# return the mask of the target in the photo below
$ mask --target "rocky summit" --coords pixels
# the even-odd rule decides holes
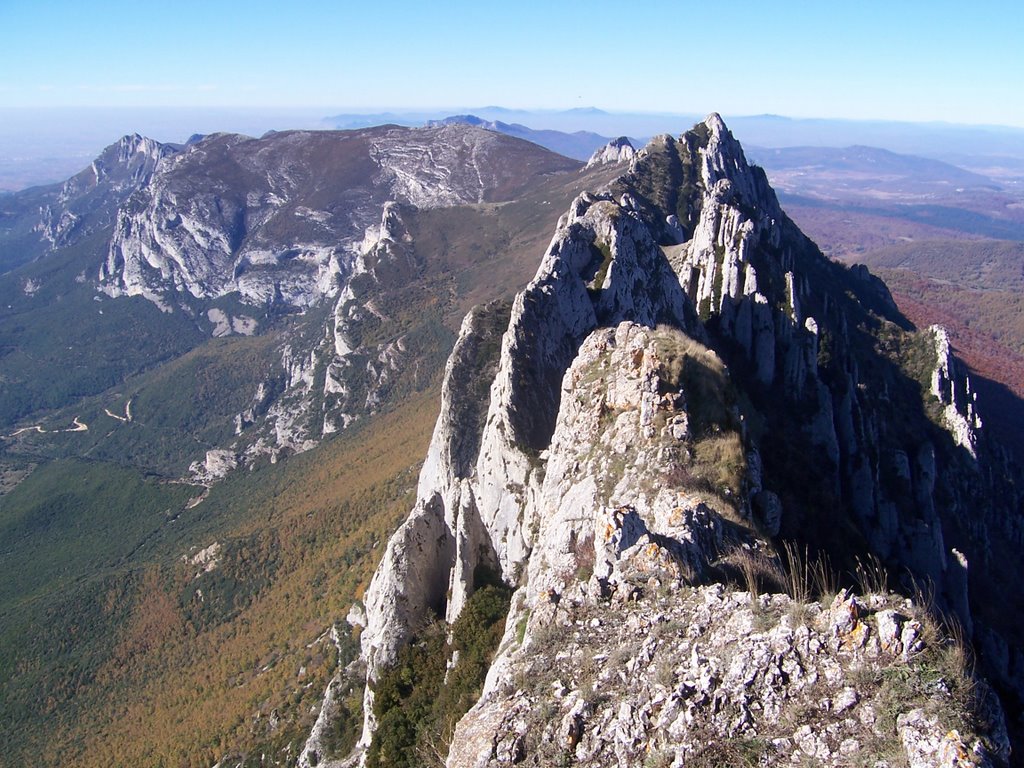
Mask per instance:
[[[307,307],[325,296],[336,296],[347,274],[354,269],[350,252],[367,237],[375,241],[388,233],[367,235],[367,229],[379,223],[384,202],[393,201],[424,208],[509,199],[532,175],[572,166],[551,153],[531,153],[529,146],[481,129],[460,125],[416,130],[388,127],[356,132],[281,132],[258,139],[227,134],[208,137],[164,165],[158,178],[120,211],[109,251],[99,275],[101,284],[110,295],[142,295],[159,303],[175,290],[199,298],[238,293],[242,301],[259,307],[275,301],[291,307]]]
[[[716,114],[678,136],[657,136],[641,149],[616,138],[584,164],[464,119],[423,127],[201,136],[176,146],[128,135],[68,182],[7,195],[0,216],[0,535],[4,545],[0,608],[0,753],[19,764],[482,766],[1009,766],[1024,754],[1021,470],[992,434],[995,415],[941,326],[913,327],[875,275],[828,260],[788,217],[768,182]]]
[[[459,124],[418,129],[389,126],[358,131],[289,131],[253,138],[228,133],[199,137],[183,147],[131,136],[110,147],[87,169],[61,186],[22,194],[25,225],[39,258],[83,242],[92,250],[103,248],[99,265],[90,265],[75,279],[116,300],[141,296],[166,315],[179,316],[212,337],[261,336],[289,318],[303,329],[281,335],[275,361],[249,389],[250,399],[234,416],[235,441],[211,447],[212,455],[196,457],[190,477],[208,484],[229,469],[265,457],[307,450],[366,414],[379,411],[397,381],[432,367],[420,359],[432,345],[412,342],[411,323],[435,320],[445,296],[460,289],[439,282],[467,265],[443,263],[470,243],[419,250],[408,228],[437,211],[461,210],[465,216],[500,219],[501,207],[550,179],[574,178],[579,164],[529,143],[475,127]],[[470,256],[478,260],[515,250],[501,225],[491,223],[497,243],[485,242],[490,252]],[[432,341],[450,345],[450,331],[431,326]],[[412,307],[429,300],[436,308],[416,314]],[[433,298],[408,295],[415,291],[442,294]],[[31,292],[39,280],[25,282]]]
[[[633,159],[636,153],[635,149],[627,137],[617,137],[603,147],[595,151],[588,161],[587,166],[589,167],[601,164],[627,162]]]
[[[577,198],[560,220],[534,279],[511,303],[482,306],[466,317],[446,370],[441,408],[410,515],[391,539],[365,596],[362,659],[367,669],[361,759],[370,765],[415,764],[429,752],[452,768],[496,765],[801,765],[948,766],[1007,764],[1021,706],[1020,611],[1002,592],[1020,577],[1018,564],[998,553],[1021,542],[1020,504],[1006,455],[986,437],[969,378],[940,328],[916,330],[899,314],[884,285],[862,268],[849,269],[826,259],[786,216],[761,169],[751,165],[720,118],[713,115],[680,137],[659,136],[634,155],[619,143],[591,162],[628,162],[617,178]],[[429,696],[442,702],[477,657],[464,629],[500,594],[506,600],[480,689],[438,725],[409,704],[422,694],[412,659],[440,655],[446,672]],[[322,757],[313,738],[302,757],[309,766]]]

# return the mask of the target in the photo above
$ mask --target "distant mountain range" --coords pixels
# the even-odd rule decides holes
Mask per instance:
[[[894,179],[912,179],[917,183],[933,183],[948,184],[964,187],[996,187],[996,183],[990,178],[946,162],[918,156],[898,153],[874,147],[856,145],[842,148],[830,147],[789,147],[772,149],[752,146],[750,153],[757,163],[778,174],[794,171],[806,175],[812,170],[819,170],[825,173],[844,174],[888,181]]]
[[[916,123],[892,121],[813,118],[794,118],[768,114],[748,116],[729,116],[729,123],[734,134],[747,145],[767,147],[841,147],[853,145],[873,146],[896,152],[941,159],[956,156],[962,158],[996,157],[1024,159],[1024,128],[936,123]],[[344,113],[325,118],[323,125],[336,128],[354,128],[389,122],[402,125],[417,125],[455,115],[472,115],[486,121],[522,124],[535,130],[584,131],[606,136],[625,135],[643,137],[664,133],[677,134],[701,118],[697,113],[620,113],[588,108],[558,111],[506,109],[491,106],[447,111],[397,111],[372,114]]]
[[[620,131],[615,126],[628,123],[647,124],[651,126],[640,134],[657,132],[659,126],[666,126],[679,122],[690,124],[699,117],[695,115],[636,115],[608,112],[594,108],[580,108],[565,110],[535,110],[513,109],[496,106],[484,106],[471,108],[387,111],[372,113],[343,113],[323,118],[323,124],[335,128],[348,129],[388,123],[411,126],[442,120],[455,116],[468,116],[488,122],[527,125],[537,130],[553,130],[567,132],[584,131],[594,133],[619,135]]]
[[[588,160],[594,152],[608,144],[612,138],[588,131],[567,132],[552,130],[536,130],[518,123],[508,123],[494,120],[488,121],[474,115],[458,115],[427,122],[428,126],[459,124],[472,125],[526,140],[568,157],[583,161]],[[630,139],[635,146],[642,145],[642,141]]]
[[[647,137],[662,133],[679,134],[704,116],[695,112],[667,113],[621,113],[589,107],[564,110],[529,110],[490,106],[338,112],[327,117],[314,110],[234,109],[180,110],[168,109],[129,110],[95,109],[28,110],[0,109],[0,193],[65,179],[98,154],[113,136],[138,132],[168,142],[184,142],[191,133],[236,132],[258,137],[270,129],[351,129],[386,124],[416,126],[455,115],[473,115],[485,121],[524,125],[535,131],[587,132],[609,137],[620,136]],[[945,160],[989,175],[1007,173],[1018,179],[1024,178],[1024,129],[1011,127],[812,118],[792,118],[775,115],[728,116],[735,135],[749,146],[775,147],[863,145]]]

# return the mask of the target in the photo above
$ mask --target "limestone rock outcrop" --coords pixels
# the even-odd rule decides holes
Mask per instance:
[[[479,701],[458,724],[447,763],[450,768],[480,768],[515,763],[540,766],[567,763],[584,766],[637,765],[851,765],[860,760],[876,766],[992,766],[1006,763],[1010,749],[995,697],[986,686],[974,691],[952,688],[966,682],[952,673],[941,688],[927,689],[935,664],[950,663],[950,649],[921,640],[921,625],[910,616],[916,608],[879,595],[862,600],[842,593],[830,604],[802,603],[780,594],[757,596],[715,585],[643,595],[627,603],[569,600],[516,614],[529,623],[521,641],[509,631]],[[995,711],[993,724],[981,738],[958,730],[964,698],[976,694]],[[903,634],[915,644],[905,656],[895,652],[883,625],[886,616],[904,621]]]
[[[533,282],[513,303],[508,328],[482,325],[476,313],[467,318],[446,372],[442,411],[420,480],[416,510],[394,539],[385,557],[401,561],[391,548],[408,548],[403,539],[410,530],[429,530],[439,544],[429,557],[441,557],[436,566],[441,579],[417,580],[417,589],[432,585],[434,603],[444,603],[444,593],[451,588],[446,610],[454,618],[472,587],[472,573],[481,562],[494,566],[509,580],[525,566],[536,518],[524,502],[541,489],[534,469],[554,430],[562,376],[590,332],[599,326],[630,317],[652,327],[660,322],[696,329],[696,321],[665,258],[644,227],[611,199],[583,196],[562,221]],[[367,596],[368,628],[363,636],[364,652],[373,671],[381,660],[390,660],[412,627],[425,616],[430,600],[418,599],[403,631],[390,629],[393,600],[375,597],[379,592],[398,588],[405,580],[390,567],[380,568]],[[497,358],[489,361],[476,352],[471,365],[463,350],[483,346]],[[468,439],[464,426],[469,422],[477,433]],[[486,365],[490,375],[467,367]]]
[[[349,132],[280,131],[258,139],[230,134],[212,134],[173,152],[160,150],[160,161],[143,166],[133,159],[137,189],[117,208],[111,238],[98,275],[99,289],[112,297],[143,296],[166,312],[185,312],[215,336],[262,334],[282,318],[307,316],[320,327],[303,330],[301,343],[286,339],[277,348],[280,364],[255,383],[251,405],[235,416],[235,441],[228,447],[244,464],[310,449],[326,436],[346,429],[352,422],[383,407],[395,385],[421,369],[421,353],[380,301],[387,293],[404,291],[422,276],[425,259],[440,255],[417,250],[407,220],[426,210],[507,201],[540,176],[578,170],[579,164],[517,139],[463,124],[414,129],[389,126]],[[158,151],[143,141],[136,154],[153,153]]]
[[[158,172],[118,214],[115,231],[99,275],[101,287],[112,295],[142,295],[171,307],[169,293],[178,292],[202,299],[237,293],[243,302],[257,306],[276,303],[295,308],[310,307],[324,297],[336,296],[361,249],[364,231],[379,219],[382,207],[389,201],[425,208],[503,199],[532,173],[575,165],[552,154],[521,152],[515,140],[466,125],[404,130],[393,126],[354,132],[279,132],[257,139],[231,134],[209,135],[161,165]]]
[[[970,379],[961,363],[953,356],[947,332],[940,326],[931,326],[927,331],[934,339],[936,363],[931,377],[931,393],[943,406],[943,419],[956,444],[976,458],[977,433],[982,427],[982,421],[976,410],[976,393],[972,391]]]
[[[1001,498],[975,466],[992,458],[963,373],[936,331],[916,332],[900,317],[884,286],[864,271],[830,263],[784,214],[762,170],[747,164],[740,147],[716,114],[681,137],[656,137],[606,189],[578,197],[560,223],[533,281],[514,299],[504,334],[494,313],[467,317],[446,373],[442,406],[410,518],[392,538],[366,595],[367,626],[361,641],[368,672],[363,747],[373,740],[373,684],[406,644],[431,620],[456,621],[483,567],[516,588],[503,639],[479,702],[458,726],[447,764],[455,767],[574,760],[586,765],[655,763],[682,765],[701,756],[723,760],[756,741],[759,757],[842,765],[852,753],[875,750],[880,765],[948,759],[954,754],[1002,765],[1008,753],[1003,717],[994,693],[963,707],[953,688],[970,685],[970,675],[953,663],[945,688],[923,688],[893,703],[883,681],[899,665],[918,676],[924,653],[942,656],[950,647],[924,609],[886,592],[861,599],[841,595],[830,607],[787,596],[777,543],[791,540],[849,561],[863,557],[908,574],[902,589],[931,583],[936,606],[971,628],[979,596],[968,588],[967,563],[984,554],[991,536],[1013,522],[1013,497]],[[1000,513],[968,522],[970,499],[999,499]],[[950,408],[969,422],[971,438],[960,436],[951,417],[932,418]],[[747,575],[746,591],[722,587],[739,573]]]
[[[629,139],[623,136],[614,139],[604,146],[595,151],[588,161],[586,167],[590,168],[597,165],[622,163],[631,161],[636,156],[636,151]]]
[[[41,208],[38,230],[51,247],[56,248],[67,246],[109,225],[115,216],[119,207],[132,194],[147,185],[163,161],[180,151],[180,145],[161,143],[138,134],[123,136],[118,142],[107,147],[86,169],[67,180],[61,187],[55,199]]]

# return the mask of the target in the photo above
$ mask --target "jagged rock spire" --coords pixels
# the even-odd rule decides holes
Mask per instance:
[[[589,169],[597,165],[614,164],[628,162],[635,158],[636,151],[627,137],[623,136],[613,139],[604,146],[595,151],[584,168]]]
[[[486,565],[519,589],[481,702],[461,727],[450,766],[520,755],[518,703],[533,700],[517,691],[514,678],[540,634],[572,621],[575,610],[603,611],[597,599],[625,600],[659,587],[676,601],[684,584],[698,584],[728,543],[756,552],[765,532],[793,535],[793,505],[812,495],[792,477],[794,461],[813,467],[814,491],[837,505],[814,513],[858,528],[871,550],[933,581],[944,604],[968,612],[965,554],[949,559],[936,506],[936,447],[925,440],[912,464],[901,446],[911,437],[892,424],[885,410],[907,378],[875,352],[870,327],[901,322],[872,278],[829,262],[784,214],[762,170],[749,164],[719,115],[713,114],[678,139],[658,136],[632,158],[628,169],[602,193],[580,195],[561,220],[534,279],[514,301],[497,357],[483,365],[494,370],[485,416],[465,393],[466,349],[494,348],[495,326],[467,318],[446,374],[444,401],[411,516],[392,539],[365,597],[368,623],[361,640],[371,683],[432,610],[453,622],[472,593],[477,566]],[[940,362],[938,395],[957,403],[956,366]],[[573,748],[593,711],[581,703],[565,715]],[[840,599],[827,620],[843,623],[862,608]],[[375,728],[372,685],[367,686],[364,746]],[[880,455],[895,466],[898,482],[881,480]],[[467,444],[458,429],[469,422],[481,435]],[[789,434],[788,442],[764,433],[768,424]],[[704,600],[722,600],[722,592],[699,592]],[[655,631],[636,618],[643,638]],[[512,627],[526,628],[524,638],[515,639]]]

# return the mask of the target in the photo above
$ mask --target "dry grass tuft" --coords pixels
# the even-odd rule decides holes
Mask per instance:
[[[717,562],[718,568],[722,571],[726,581],[734,583],[755,597],[766,592],[783,592],[787,578],[777,559],[757,550],[743,546],[738,546]]]
[[[795,543],[787,541],[782,544],[786,568],[788,594],[795,602],[806,603],[813,599],[820,599],[833,596],[838,590],[838,582],[827,554],[817,554],[812,556],[806,544],[802,550]]]

